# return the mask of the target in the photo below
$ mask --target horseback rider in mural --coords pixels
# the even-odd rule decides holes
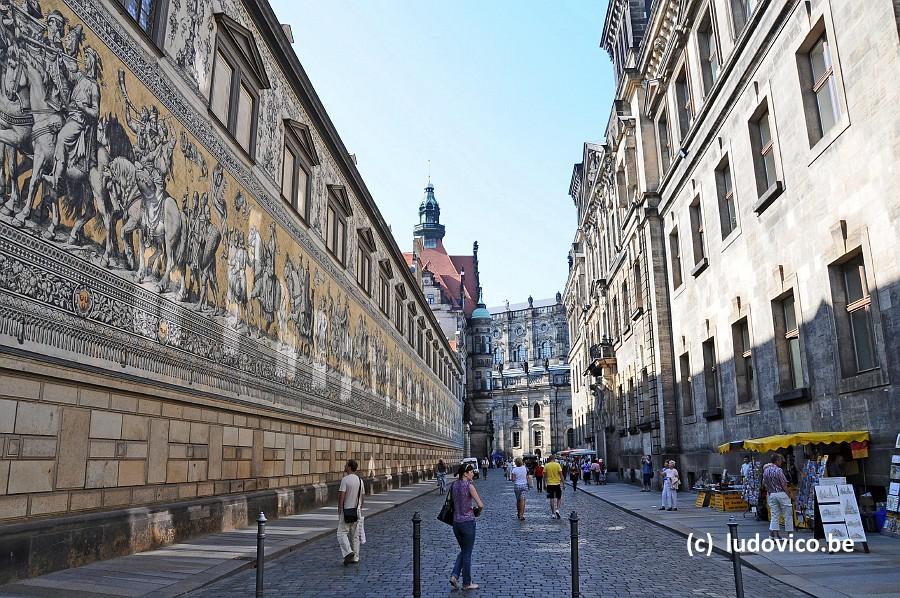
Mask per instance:
[[[44,175],[45,181],[54,189],[58,189],[59,179],[66,167],[78,169],[82,172],[88,172],[92,166],[96,166],[96,129],[100,111],[100,86],[98,80],[102,71],[102,63],[99,56],[94,49],[89,46],[84,49],[84,66],[82,72],[76,72],[68,104],[66,121],[57,135],[53,169],[51,175]]]
[[[276,276],[275,261],[277,253],[276,242],[276,226],[274,222],[270,222],[269,227],[270,236],[268,242],[264,245],[259,238],[255,244],[256,249],[253,262],[254,272],[254,283],[250,295],[251,299],[257,298],[262,320],[260,327],[261,331],[271,335],[271,327],[275,319],[275,313],[281,310],[281,288]]]

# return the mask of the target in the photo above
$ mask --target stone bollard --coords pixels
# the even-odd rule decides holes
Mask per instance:
[[[267,521],[264,512],[260,511],[257,521],[258,525],[257,542],[256,571],[256,590],[255,594],[257,598],[262,598],[264,594],[264,554],[265,532],[265,526]]]
[[[733,514],[727,524],[729,531],[729,549],[731,553],[733,563],[736,594],[736,598],[744,598],[744,592],[741,567],[741,558],[737,548],[738,530],[737,532],[738,524]]]
[[[579,584],[579,565],[578,542],[579,535],[578,530],[578,516],[576,512],[572,511],[569,518],[571,531],[571,575],[572,597],[577,598],[580,596]]]
[[[421,598],[421,549],[420,545],[421,541],[421,523],[422,519],[419,512],[417,510],[412,517],[413,526],[413,598]]]

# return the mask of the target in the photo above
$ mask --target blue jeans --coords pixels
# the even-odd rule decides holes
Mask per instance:
[[[467,521],[453,524],[453,528],[454,534],[460,547],[460,551],[456,559],[452,575],[458,578],[462,573],[462,579],[463,585],[468,585],[472,583],[471,572],[471,567],[472,553],[474,546],[476,535],[476,521]]]

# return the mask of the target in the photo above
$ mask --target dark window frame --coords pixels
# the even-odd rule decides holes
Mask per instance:
[[[149,29],[144,29],[139,20],[139,16],[133,15],[126,5],[129,0],[114,0],[113,3],[117,8],[152,45],[161,55],[164,48],[165,40],[166,24],[168,20],[169,8],[169,4],[168,0],[153,0],[153,4],[152,13],[149,19]],[[142,1],[135,0],[135,4],[139,7]]]
[[[722,239],[726,239],[731,233],[738,229],[738,212],[737,201],[734,189],[734,180],[731,171],[728,153],[725,154],[715,170],[716,193],[720,219],[720,226]]]

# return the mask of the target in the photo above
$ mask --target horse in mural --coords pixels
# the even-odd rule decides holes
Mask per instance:
[[[12,159],[4,173],[5,182],[11,190],[9,198],[0,210],[5,216],[13,216],[13,224],[21,228],[31,216],[35,198],[43,180],[42,176],[53,166],[57,134],[64,124],[64,119],[58,107],[50,103],[45,81],[46,73],[38,58],[22,46],[14,45],[7,48],[5,70],[3,77],[3,91],[0,95],[0,144],[4,149],[4,153]],[[29,161],[31,174],[28,181],[24,204],[19,208],[18,174],[29,171]],[[43,236],[49,239],[55,238],[55,230],[47,230]],[[17,164],[17,156],[21,157],[22,162]]]

